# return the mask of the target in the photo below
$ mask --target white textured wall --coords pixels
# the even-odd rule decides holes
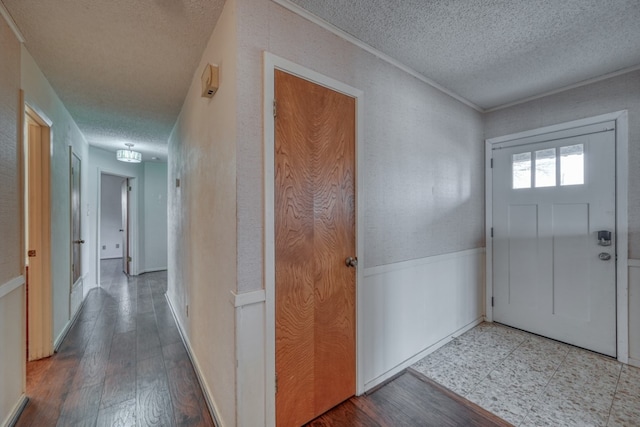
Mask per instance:
[[[4,20],[0,16],[0,183],[0,276],[0,291],[6,283],[22,274],[21,235],[18,154],[19,150],[18,135],[20,74],[20,44]],[[0,424],[4,423],[17,403],[24,390],[24,339],[23,331],[25,319],[24,306],[24,287],[20,286],[0,299]]]
[[[144,257],[145,255],[144,267],[145,271],[155,271],[167,269],[167,163],[144,163],[144,229]]]
[[[0,18],[0,183],[0,237],[0,285],[21,274],[20,239],[20,209],[18,155],[19,151],[18,140],[19,96],[20,82],[20,45],[4,20]]]
[[[235,331],[234,308],[230,301],[230,292],[236,290],[236,124],[237,75],[236,62],[236,0],[227,0],[197,69],[169,141],[169,162],[168,166],[169,234],[168,296],[184,331],[192,345],[192,351],[224,425],[232,427],[236,423],[235,402]],[[201,98],[201,75],[206,62],[220,65],[220,88],[212,99]],[[175,180],[180,178],[180,187],[176,189]],[[259,125],[261,119],[257,116],[252,119]],[[260,246],[260,239],[253,242],[256,247]],[[259,103],[260,95],[252,101]],[[185,309],[189,304],[189,316]]]
[[[629,205],[628,209],[629,219],[629,258],[640,259],[640,185],[640,115],[640,71],[636,71],[592,84],[580,87],[487,114],[485,120],[486,125],[485,138],[491,138],[522,131],[626,109],[629,115]]]
[[[131,178],[130,185],[133,189],[130,195],[129,209],[130,213],[130,226],[136,218],[138,222],[137,233],[135,225],[130,231],[133,242],[130,248],[130,256],[135,259],[133,265],[140,270],[144,270],[144,229],[143,225],[144,211],[144,163],[135,164],[117,161],[115,152],[108,151],[92,146],[89,149],[89,160],[88,165],[90,196],[86,203],[88,214],[85,218],[89,225],[89,231],[85,246],[89,248],[89,258],[87,262],[89,270],[87,282],[94,286],[98,284],[98,275],[100,268],[98,263],[99,255],[98,239],[99,235],[98,224],[99,220],[98,213],[99,175],[103,173]],[[131,274],[136,274],[139,272],[134,268]]]
[[[238,267],[238,287],[241,292],[262,288],[263,258],[261,244],[263,233],[262,102],[262,54],[265,50],[364,91],[363,146],[358,148],[364,151],[364,187],[358,189],[364,203],[365,219],[364,254],[359,254],[363,267],[367,268],[484,246],[483,130],[482,117],[479,113],[354,45],[268,0],[241,0],[239,4],[238,35],[238,101],[238,255],[243,261]]]
[[[102,176],[100,194],[101,201],[100,206],[101,214],[100,219],[100,250],[99,248],[100,259],[119,258],[123,257],[123,233],[119,231],[122,227],[121,185],[125,178],[106,174]]]
[[[88,145],[78,127],[26,48],[23,46],[21,52],[21,84],[25,94],[25,101],[37,111],[42,112],[52,123],[51,190],[51,225],[53,304],[53,338],[58,339],[71,317],[69,301],[71,284],[70,257],[70,228],[71,216],[69,179],[70,173],[69,145],[81,160],[81,223],[82,237],[87,236],[89,228],[86,209],[88,196]],[[82,277],[88,273],[89,248],[85,243],[82,253],[83,260]]]

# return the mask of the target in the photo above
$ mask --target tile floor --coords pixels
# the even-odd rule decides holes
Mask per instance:
[[[432,379],[516,426],[583,426],[640,426],[640,369],[622,364],[613,359],[571,346],[497,324],[482,323],[439,349],[413,365],[412,369]]]

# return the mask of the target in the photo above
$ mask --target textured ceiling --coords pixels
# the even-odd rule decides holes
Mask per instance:
[[[484,109],[488,109],[527,98],[640,64],[640,0],[322,0],[290,0],[294,3]]]
[[[182,105],[196,67],[224,4],[224,0],[57,0],[1,0],[26,39],[25,45],[79,126],[90,144],[114,151],[124,147],[124,142],[132,142],[146,160],[154,156],[166,159],[168,137]]]
[[[290,0],[296,4],[482,108],[489,109],[640,64],[640,0]],[[90,144],[114,151],[131,141],[147,160],[154,155],[166,160],[166,142],[181,107],[196,66],[223,7],[224,0],[1,0],[26,38],[26,46],[78,124]]]

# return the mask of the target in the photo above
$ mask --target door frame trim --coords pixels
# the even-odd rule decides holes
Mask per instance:
[[[493,138],[485,140],[485,230],[486,252],[485,298],[485,319],[489,322],[493,321],[493,311],[491,303],[493,294],[493,249],[491,231],[493,214],[492,209],[493,196],[492,191],[493,171],[491,167],[492,149],[494,145],[517,139],[525,138],[610,121],[615,121],[616,131],[615,157],[616,165],[615,187],[616,193],[616,251],[617,255],[616,276],[616,320],[617,360],[623,363],[628,363],[629,353],[629,317],[628,300],[629,296],[628,271],[628,142],[629,137],[628,126],[628,114],[627,109],[615,112],[534,129]]]
[[[71,172],[73,167],[73,157],[75,156],[80,162],[82,171],[82,157],[74,151],[73,146],[69,145],[69,183],[70,205],[70,232],[71,236],[70,253],[71,266],[73,266],[73,244],[74,246],[73,237],[73,177]],[[80,280],[85,279],[81,269],[80,275],[76,281],[73,280],[73,268],[71,268],[70,281],[69,306],[69,314],[71,318],[73,315],[71,301],[72,292]],[[81,212],[82,204],[82,177],[80,174],[80,210]],[[82,213],[80,212],[79,225],[81,237],[82,235]],[[82,266],[82,249],[80,253],[81,261],[81,268]]]
[[[29,225],[28,200],[29,196],[28,179],[29,170],[27,165],[29,148],[28,144],[27,115],[40,126],[41,138],[40,144],[45,148],[41,154],[43,163],[43,175],[47,185],[42,187],[41,192],[43,207],[42,217],[44,222],[40,224],[45,242],[42,251],[43,269],[48,283],[40,283],[41,288],[37,290],[40,294],[41,301],[39,305],[42,315],[41,321],[36,325],[37,331],[24,331],[29,337],[29,350],[35,341],[40,342],[35,347],[42,351],[42,357],[50,356],[54,351],[54,334],[53,280],[52,247],[52,183],[51,168],[53,148],[53,121],[36,105],[25,98],[22,91],[23,96],[21,104],[23,111],[20,123],[22,127],[19,132],[22,142],[21,173],[23,198],[21,215],[23,223],[22,237],[24,251],[21,255],[21,262],[24,268],[26,262],[25,258],[29,243],[26,236]],[[25,312],[25,323],[29,313]]]
[[[362,187],[364,162],[362,145],[363,127],[363,104],[364,92],[341,82],[268,52],[264,51],[263,59],[264,71],[264,96],[263,103],[264,125],[264,276],[265,302],[265,386],[266,426],[275,426],[276,407],[275,396],[275,211],[274,181],[275,177],[274,165],[275,157],[275,125],[273,113],[273,102],[275,95],[275,70],[281,70],[356,99],[355,149],[356,153],[355,161],[356,173],[355,193],[356,207],[356,256],[360,257],[360,265],[362,265],[364,226],[363,193],[358,190]],[[363,311],[358,308],[362,306],[362,289],[364,269],[359,267],[356,274],[356,395],[364,394],[363,355],[363,318]]]

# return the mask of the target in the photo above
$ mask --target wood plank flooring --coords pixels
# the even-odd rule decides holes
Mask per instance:
[[[213,422],[177,328],[164,296],[166,289],[166,273],[152,273],[128,279],[120,271],[120,262],[103,262],[101,288],[90,292],[76,322],[65,339],[59,352],[51,357],[27,364],[27,394],[30,400],[16,426],[106,426],[214,426]],[[352,398],[308,424],[313,427],[332,426],[392,427],[403,426],[454,426],[501,427],[509,424],[418,374],[408,371],[376,390],[364,396]]]
[[[102,287],[90,292],[76,322],[69,332],[60,349],[54,356],[27,364],[27,394],[30,400],[16,426],[214,426],[196,377],[164,295],[166,288],[166,272],[150,273],[128,279],[121,271],[121,263],[117,260],[102,261]]]
[[[309,423],[310,427],[335,427],[339,426],[368,427],[414,427],[418,426],[451,427],[508,427],[510,424],[476,405],[460,397],[425,377],[411,371],[406,371],[380,388],[366,395],[352,398]]]

